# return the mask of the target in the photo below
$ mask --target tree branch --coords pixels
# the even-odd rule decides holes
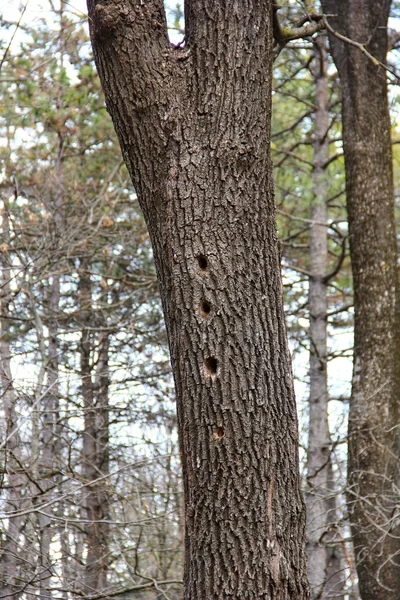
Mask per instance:
[[[279,42],[285,44],[292,40],[301,39],[309,37],[322,30],[325,29],[325,25],[323,15],[310,15],[311,21],[305,24],[300,27],[291,28],[283,28],[282,32],[282,36]]]
[[[331,272],[326,275],[323,279],[323,281],[326,285],[330,280],[331,279],[335,277],[340,270],[341,267],[346,256],[346,239],[347,238],[343,237],[342,242],[341,253],[337,261],[336,265]]]
[[[289,41],[310,37],[321,30],[325,29],[325,25],[324,16],[320,14],[308,14],[292,28],[284,27],[281,26],[278,18],[279,5],[274,4],[273,19],[273,26],[274,36],[276,43],[273,53],[273,58],[276,59],[279,54]]]
[[[350,38],[342,34],[337,31],[330,25],[328,21],[327,16],[323,16],[323,20],[326,28],[328,32],[341,41],[346,43],[359,49],[365,56],[371,60],[373,64],[382,68],[389,73],[395,78],[395,83],[398,84],[399,78],[397,74],[389,67],[385,64],[380,61],[375,57],[366,49],[365,45]]]

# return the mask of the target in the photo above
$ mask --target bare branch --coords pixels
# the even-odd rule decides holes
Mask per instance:
[[[389,67],[380,61],[375,57],[366,49],[365,45],[352,39],[345,36],[337,31],[330,25],[326,16],[324,16],[323,19],[326,29],[335,37],[341,41],[351,45],[357,48],[368,58],[377,66],[381,67],[395,78],[395,82],[398,82],[399,78],[397,74]]]
[[[274,32],[274,36],[276,43],[273,54],[275,60],[283,48],[291,41],[310,37],[321,30],[325,29],[325,24],[323,15],[319,14],[308,14],[292,28],[282,27],[279,22],[277,11],[279,10],[279,6],[275,3],[274,7],[273,26]]]

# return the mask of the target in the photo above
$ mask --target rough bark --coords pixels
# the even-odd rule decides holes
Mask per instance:
[[[302,600],[308,597],[304,544],[304,507],[299,485],[297,420],[282,306],[279,257],[276,235],[270,153],[270,115],[272,24],[272,3],[256,1],[189,1],[185,3],[186,37],[185,47],[173,48],[168,41],[162,0],[144,2],[124,0],[118,3],[88,1],[91,33],[98,70],[125,159],[141,203],[151,236],[167,328],[176,389],[178,422],[185,485],[185,553],[184,598],[257,598]]]
[[[395,494],[396,462],[394,441],[397,424],[397,388],[396,359],[397,355],[396,322],[397,258],[390,130],[385,66],[387,49],[387,21],[391,1],[358,0],[342,2],[326,0],[322,3],[325,13],[338,16],[328,18],[330,25],[342,34],[363,45],[376,60],[371,60],[362,50],[331,35],[330,42],[343,89],[342,109],[350,247],[354,284],[355,319],[354,364],[349,420],[348,500],[360,590],[362,600],[396,599],[400,597],[400,571],[395,558],[400,549],[399,542],[391,532],[394,525],[391,521],[398,499]]]
[[[335,498],[331,496],[332,471],[331,458],[331,443],[328,420],[327,341],[327,300],[328,248],[327,217],[329,141],[330,118],[329,101],[328,67],[325,34],[320,34],[314,43],[315,53],[312,69],[315,85],[315,108],[313,146],[314,153],[313,164],[313,200],[311,210],[312,225],[310,229],[310,271],[312,275],[309,282],[310,338],[310,385],[309,408],[309,433],[307,453],[307,485],[306,494],[307,516],[307,539],[308,573],[312,597],[316,599],[334,599],[342,596],[343,584],[338,557],[338,550],[327,545],[330,540],[331,519],[335,512]]]

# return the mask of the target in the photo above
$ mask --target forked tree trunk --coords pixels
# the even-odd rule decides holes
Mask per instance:
[[[350,246],[354,283],[355,323],[354,364],[349,423],[348,500],[361,598],[365,600],[398,600],[400,596],[400,569],[399,565],[400,539],[393,531],[398,502],[396,471],[398,462],[395,449],[395,437],[398,426],[397,347],[400,341],[396,326],[397,257],[390,129],[386,80],[387,22],[390,6],[390,0],[324,0],[322,4],[329,17],[330,26],[365,47],[374,60],[359,48],[330,35],[330,43],[343,87],[343,133]]]
[[[185,486],[185,554],[184,597],[188,600],[229,598],[300,600],[308,598],[304,542],[304,507],[299,484],[297,417],[282,306],[279,255],[277,245],[270,152],[270,115],[272,44],[272,3],[253,0],[244,3],[237,0],[192,0],[185,3],[186,39],[184,47],[173,47],[169,44],[162,0],[103,2],[88,1],[91,31],[97,65],[125,159],[138,194],[151,236],[168,334],[176,387],[178,422]]]

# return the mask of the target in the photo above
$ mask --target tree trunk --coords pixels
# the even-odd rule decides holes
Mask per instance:
[[[309,427],[307,456],[307,489],[306,494],[307,516],[307,539],[308,573],[313,598],[322,598],[326,581],[327,555],[323,538],[327,531],[327,509],[326,500],[328,485],[328,469],[330,458],[330,440],[327,411],[328,405],[327,366],[327,284],[325,280],[328,265],[327,228],[327,179],[326,166],[329,156],[329,141],[328,134],[330,123],[328,100],[328,84],[326,72],[326,57],[322,56],[325,51],[320,37],[314,61],[315,97],[314,101],[316,108],[314,134],[313,189],[314,195],[311,210],[312,225],[310,229],[310,271],[312,275],[309,280],[310,342],[310,374]]]
[[[106,590],[107,578],[108,525],[101,520],[108,518],[108,500],[105,488],[107,484],[103,481],[95,482],[109,471],[108,422],[108,387],[109,383],[108,364],[108,348],[109,342],[107,332],[102,333],[100,341],[95,386],[92,379],[94,346],[93,342],[94,334],[93,330],[94,322],[91,317],[92,293],[92,284],[89,270],[90,264],[88,257],[82,257],[79,272],[80,313],[79,318],[82,329],[80,348],[80,359],[84,416],[82,471],[84,481],[87,485],[84,492],[84,506],[88,523],[86,527],[86,538],[87,554],[84,575],[84,592],[89,595]]]
[[[326,581],[325,587],[326,593],[326,600],[342,600],[345,593],[345,572],[342,548],[343,544],[340,539],[341,533],[337,524],[338,520],[337,509],[338,505],[337,498],[337,493],[335,489],[335,478],[332,461],[331,459],[328,466],[328,476],[327,519],[328,532],[325,537],[326,550],[327,554]]]
[[[54,484],[54,478],[51,474],[60,468],[56,461],[61,460],[61,452],[60,441],[62,437],[59,424],[59,368],[58,345],[60,306],[60,279],[59,266],[55,258],[58,254],[57,250],[53,258],[53,271],[49,282],[47,303],[48,321],[48,342],[42,353],[42,360],[45,365],[47,392],[43,400],[43,430],[41,444],[43,478],[42,489],[51,489]],[[52,225],[52,243],[51,247],[53,251],[58,248],[58,244],[62,234],[63,220],[62,216],[64,199],[63,188],[63,182],[64,142],[63,137],[59,135],[56,160],[56,172],[54,196],[54,211]],[[52,593],[48,589],[49,585],[48,579],[52,574],[51,561],[51,543],[53,535],[51,517],[40,513],[39,517],[40,529],[40,541],[41,563],[44,575],[41,581],[40,600],[48,600],[52,598]]]
[[[254,598],[302,600],[308,598],[304,543],[304,507],[299,484],[297,420],[283,312],[269,147],[272,49],[272,3],[253,0],[248,2],[192,0],[185,3],[186,39],[184,48],[169,45],[162,1],[123,0],[119,3],[88,3],[96,62],[126,162],[141,203],[151,236],[167,328],[176,389],[178,421],[185,485],[185,599]]]
[[[330,563],[330,552],[327,547],[330,510],[329,506],[331,466],[331,444],[328,419],[327,344],[327,291],[328,253],[327,216],[329,139],[330,119],[325,34],[319,34],[318,40],[314,42],[315,56],[313,63],[313,73],[315,84],[315,108],[313,146],[314,150],[313,169],[313,200],[311,210],[312,225],[310,229],[310,271],[312,275],[309,280],[310,340],[310,386],[309,409],[309,433],[307,453],[307,489],[306,493],[308,574],[313,598],[317,599],[335,598],[331,570],[334,565]]]
[[[50,246],[51,258],[51,275],[48,280],[45,320],[41,316],[35,301],[34,312],[37,329],[38,343],[41,353],[42,371],[45,376],[46,391],[43,395],[41,410],[42,419],[39,445],[40,461],[38,472],[41,488],[45,494],[53,489],[59,476],[62,449],[61,445],[62,433],[60,429],[59,410],[59,368],[58,345],[60,309],[60,288],[61,280],[58,259],[60,255],[59,246],[64,223],[63,216],[64,194],[63,190],[64,182],[64,136],[59,133],[55,163],[55,173],[53,203],[54,211],[50,225],[51,242]],[[41,569],[40,589],[39,596],[40,600],[49,600],[53,597],[49,587],[49,580],[53,573],[51,553],[51,545],[54,534],[51,517],[46,514],[39,513],[38,517],[40,532],[40,553],[39,557]],[[40,384],[38,393],[42,394],[42,388]],[[60,21],[63,16],[61,10]],[[47,336],[46,331],[45,322],[47,326]]]
[[[13,192],[11,188],[7,186],[2,190],[1,229],[2,246],[1,251],[1,265],[0,322],[0,391],[5,422],[4,427],[4,441],[7,440],[3,450],[4,456],[1,461],[4,466],[4,473],[0,476],[3,484],[5,475],[8,489],[5,506],[12,512],[21,508],[21,488],[22,484],[20,472],[20,439],[16,407],[17,397],[14,387],[11,369],[10,328],[10,318],[9,306],[12,295],[10,284],[12,277],[8,247],[10,239],[10,226],[8,208],[8,201]],[[18,561],[21,521],[20,517],[9,518],[2,534],[0,560],[0,596],[7,600],[16,600],[17,596],[19,568]]]
[[[109,474],[109,376],[109,334],[106,330],[99,334],[99,356],[97,365],[95,382],[96,386],[96,463],[99,477]],[[108,554],[109,525],[106,521],[110,519],[109,508],[109,482],[102,480],[93,490],[97,498],[100,521],[98,524],[98,543],[100,550],[98,565],[99,590],[105,590],[107,586]],[[107,325],[104,318],[104,326]]]
[[[364,0],[340,2],[336,0],[323,0],[325,14],[338,15],[329,19],[330,26],[365,47],[375,60],[367,56],[360,48],[340,40],[331,33],[330,42],[343,90],[342,110],[350,248],[354,282],[355,326],[353,378],[349,420],[348,500],[361,598],[365,600],[394,600],[400,598],[400,569],[393,558],[400,552],[400,541],[390,533],[398,499],[395,489],[396,476],[395,435],[398,424],[396,359],[399,340],[396,329],[397,256],[390,130],[386,78],[387,28],[390,0]]]
[[[89,269],[89,260],[85,257],[80,259],[79,278],[79,296],[80,306],[79,321],[82,327],[80,347],[80,363],[81,389],[83,401],[84,417],[82,472],[84,482],[87,486],[84,491],[84,497],[85,519],[89,521],[86,527],[86,534],[87,554],[84,575],[84,591],[88,594],[92,594],[98,591],[97,562],[99,553],[96,532],[97,523],[99,515],[96,509],[96,498],[90,486],[91,482],[97,479],[98,475],[96,467],[96,415],[95,411],[92,376],[91,355],[92,350],[90,313],[92,300],[92,290]]]

